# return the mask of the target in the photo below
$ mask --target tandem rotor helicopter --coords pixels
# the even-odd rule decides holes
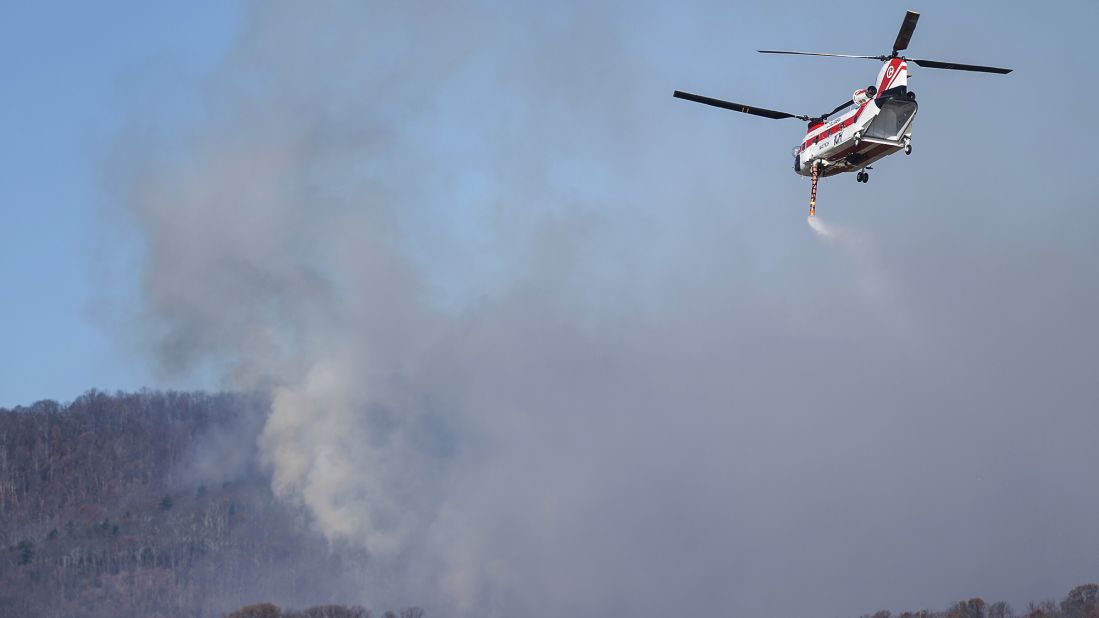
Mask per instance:
[[[1003,74],[1011,73],[1012,69],[910,58],[898,54],[908,47],[920,14],[907,10],[890,55],[873,56],[770,50],[756,50],[760,53],[871,59],[885,61],[873,85],[855,91],[850,100],[821,116],[798,115],[677,91],[673,92],[675,97],[743,113],[774,119],[794,118],[808,122],[808,130],[800,144],[793,151],[795,172],[812,179],[808,216],[815,216],[817,179],[857,170],[856,180],[862,183],[868,182],[871,164],[884,157],[902,150],[907,154],[912,153],[911,128],[918,108],[914,93],[907,88],[909,61],[921,67]],[[845,110],[842,115],[829,122],[829,117]]]

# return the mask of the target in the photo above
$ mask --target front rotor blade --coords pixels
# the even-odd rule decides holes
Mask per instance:
[[[1009,74],[1013,69],[974,65],[919,59],[909,59],[909,60],[922,67],[931,68],[961,70],[965,71],[982,72],[1001,74]]]
[[[771,50],[757,50],[758,53],[771,54],[803,55],[814,56],[836,57],[849,58],[855,58],[881,60],[889,58],[885,56],[848,55],[846,54],[820,53],[793,51]]]
[[[766,109],[722,100],[689,93],[678,91],[674,91],[674,97],[726,109],[743,113],[774,119],[797,118],[803,120],[808,120],[808,116],[800,116],[784,112]]]
[[[911,11],[907,11],[893,46],[893,50],[894,54],[899,51],[907,49],[920,15],[918,12]]]

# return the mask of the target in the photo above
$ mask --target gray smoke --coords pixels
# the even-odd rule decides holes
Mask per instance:
[[[659,41],[659,16],[638,16],[629,6],[402,3],[262,3],[250,4],[231,55],[202,91],[203,117],[127,160],[125,200],[145,240],[144,319],[162,368],[177,374],[216,373],[232,388],[267,390],[274,403],[257,443],[280,497],[305,506],[328,539],[368,550],[372,575],[356,601],[379,606],[422,604],[439,615],[853,615],[881,607],[939,606],[975,594],[1014,601],[1057,594],[1099,572],[1099,499],[1095,494],[1095,311],[1099,306],[1094,266],[1070,254],[1085,244],[1057,248],[1018,230],[955,217],[952,206],[989,210],[990,197],[929,187],[896,197],[871,252],[838,252],[804,233],[802,189],[789,172],[727,142],[729,118],[672,102],[669,69],[644,64],[635,30]],[[819,207],[840,204],[840,188],[824,183]]]

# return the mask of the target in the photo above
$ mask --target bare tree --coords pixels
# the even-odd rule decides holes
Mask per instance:
[[[1009,604],[1003,601],[999,601],[989,606],[987,613],[988,618],[1014,618],[1014,613]]]

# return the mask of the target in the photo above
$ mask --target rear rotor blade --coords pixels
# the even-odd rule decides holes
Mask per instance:
[[[913,62],[922,67],[931,68],[960,70],[967,71],[1006,74],[1010,73],[1013,69],[976,65],[963,64],[922,59],[911,59],[910,57],[909,61]]]
[[[882,60],[889,58],[886,56],[877,56],[855,55],[842,54],[824,53],[820,53],[793,51],[771,50],[757,50],[757,53],[772,54],[800,55],[834,57]]]
[[[730,110],[772,119],[776,119],[795,118],[803,120],[809,120],[809,116],[799,115],[736,103],[689,93],[678,91],[674,91],[674,97]]]
[[[893,53],[907,49],[911,39],[914,30],[917,24],[920,14],[914,11],[907,11],[893,46]]]
[[[853,104],[854,103],[853,99],[843,103],[830,112],[822,116],[822,119],[826,119],[832,115],[836,113]]]

